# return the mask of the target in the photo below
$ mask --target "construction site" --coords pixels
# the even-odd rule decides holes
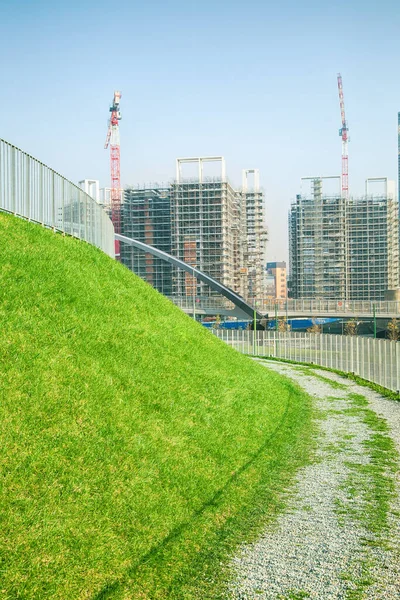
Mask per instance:
[[[399,204],[397,199],[395,183],[386,177],[367,178],[365,186],[365,196],[353,197],[349,195],[348,147],[349,131],[345,113],[342,77],[339,73],[337,78],[341,116],[341,127],[338,132],[342,140],[342,176],[314,177],[301,178],[301,192],[292,203],[289,213],[289,243],[291,294],[293,298],[317,298],[353,300],[384,300],[387,294],[399,288],[400,269],[399,264]],[[332,181],[337,188],[326,190],[325,186],[331,187]],[[399,174],[400,170],[400,137],[399,133]],[[309,184],[307,192],[303,190],[305,184]]]
[[[143,242],[171,254],[171,221],[170,188],[155,187],[140,189],[127,188],[124,192],[124,201],[121,206],[121,232],[126,236]],[[123,244],[120,250],[121,262],[161,293],[168,296],[172,295],[172,287],[173,275],[172,266],[161,259],[135,249],[131,246]]]
[[[243,170],[242,189],[235,189],[226,177],[225,161],[223,157],[177,158],[175,179],[168,187],[127,188],[124,193],[124,201],[121,208],[121,233],[155,247],[168,253],[210,276],[246,299],[262,298],[264,294],[265,251],[267,236],[264,213],[264,195],[259,186],[259,175],[256,169]],[[163,294],[178,297],[194,297],[199,300],[217,295],[207,284],[186,272],[168,265],[163,261],[135,248],[121,245],[121,261]],[[207,176],[204,171],[206,163],[216,163],[220,171],[219,175]],[[198,177],[185,177],[184,168],[188,164],[197,166]]]
[[[336,194],[323,194],[323,185],[326,180],[335,180],[340,184],[340,177],[302,178],[302,183],[310,179],[311,193],[304,195],[300,194],[292,204],[289,215],[289,243],[292,293],[294,298],[317,298],[355,300],[384,300],[386,291],[397,289],[399,282],[399,240],[398,233],[399,215],[394,183],[386,178],[367,179],[365,196],[358,198],[344,198],[340,191]],[[381,183],[381,191],[372,193],[373,185]]]
[[[258,169],[243,169],[241,187],[234,186],[227,178],[225,159],[221,156],[177,158],[175,179],[170,184],[121,189],[120,174],[120,150],[119,129],[121,92],[114,93],[105,147],[110,149],[111,188],[103,195],[117,233],[157,248],[208,275],[255,305],[267,297],[265,199],[259,183]],[[301,179],[301,192],[292,203],[289,212],[289,244],[291,296],[297,298],[360,300],[383,300],[388,291],[399,289],[399,210],[394,183],[384,177],[367,179],[365,195],[357,198],[349,195],[349,173],[348,156],[349,128],[346,120],[342,77],[338,73],[337,80],[341,119],[339,133],[342,143],[342,175],[305,177]],[[173,298],[191,298],[195,303],[217,295],[208,285],[191,274],[139,249],[116,242],[115,255],[129,268],[162,293]],[[399,170],[400,166],[400,137],[399,133]]]

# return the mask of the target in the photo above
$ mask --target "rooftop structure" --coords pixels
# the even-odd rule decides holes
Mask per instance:
[[[78,184],[84,191],[86,193],[99,203],[100,199],[99,180],[88,179],[84,179],[84,180],[79,181]]]

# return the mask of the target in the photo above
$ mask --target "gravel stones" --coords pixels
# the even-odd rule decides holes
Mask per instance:
[[[299,471],[287,511],[280,515],[274,525],[268,526],[258,541],[241,547],[231,564],[236,575],[230,587],[229,596],[232,600],[306,598],[335,600],[350,597],[393,600],[400,598],[399,547],[399,518],[395,511],[400,507],[398,500],[390,517],[390,547],[365,543],[365,539],[373,542],[373,535],[354,514],[362,514],[364,500],[362,490],[348,489],[349,464],[361,469],[371,461],[365,447],[373,432],[357,411],[346,410],[351,406],[351,394],[359,394],[368,399],[368,407],[387,420],[392,438],[400,451],[400,404],[383,398],[374,392],[329,372],[315,370],[316,374],[343,384],[339,390],[301,367],[277,363],[259,361],[266,366],[293,379],[315,399],[315,406],[320,419],[319,445],[315,462]]]

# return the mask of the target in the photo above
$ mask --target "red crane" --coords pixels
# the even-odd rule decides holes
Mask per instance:
[[[119,105],[120,104],[121,92],[115,90],[114,95],[113,102],[109,109],[111,114],[108,124],[108,128],[105,146],[106,150],[110,144],[111,183],[111,217],[114,227],[116,233],[121,233],[121,192],[120,169],[120,142],[119,123],[121,116]],[[120,255],[119,241],[115,241],[115,253],[117,259]]]
[[[341,193],[342,193],[342,197],[347,199],[349,195],[348,174],[348,144],[349,140],[348,135],[348,127],[345,115],[345,110],[343,90],[342,79],[340,72],[337,77],[340,105],[341,116],[342,126],[339,130],[339,134],[342,139],[342,171],[341,184],[342,188]]]

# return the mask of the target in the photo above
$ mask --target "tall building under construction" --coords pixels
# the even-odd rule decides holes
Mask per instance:
[[[297,196],[291,207],[289,215],[289,235],[290,273],[292,296],[296,298],[315,298],[361,300],[383,300],[387,290],[396,289],[399,285],[399,263],[398,204],[395,194],[395,184],[384,178],[367,179],[366,192],[362,198],[344,198],[340,192],[327,194],[322,191],[327,179],[336,179],[340,182],[340,177],[326,178],[325,177],[303,178],[311,182],[311,193]],[[376,192],[373,188],[376,183],[384,188]]]
[[[396,196],[395,183],[384,178],[373,178],[366,181],[365,197],[350,199],[348,207],[348,230],[349,275],[348,279],[350,299],[363,299],[384,300],[386,290],[396,290],[399,286],[399,239],[398,202]],[[374,191],[375,185],[384,186],[381,190]]]
[[[123,234],[137,239],[167,252],[205,273],[246,298],[261,298],[264,293],[265,250],[267,237],[264,219],[264,194],[259,188],[258,171],[251,169],[244,171],[242,189],[235,189],[226,177],[224,157],[177,158],[175,181],[165,188],[126,189],[122,212],[122,226]],[[121,256],[123,263],[166,295],[206,297],[214,294],[208,286],[194,278],[190,273],[168,266],[162,261],[144,253],[122,245]],[[219,172],[212,176],[204,176],[205,163],[215,163]],[[189,177],[184,175],[185,165],[196,166],[196,175]],[[254,174],[254,183],[250,186],[248,181]]]
[[[145,188],[127,188],[124,193],[124,199],[121,212],[121,227],[123,235],[156,247],[164,252],[171,253],[171,231],[170,188],[153,186]],[[120,249],[121,255],[121,262],[160,292],[168,296],[172,294],[173,268],[165,261],[152,255],[138,250],[126,244],[122,244]]]
[[[241,202],[245,216],[245,229],[246,233],[244,258],[248,275],[247,284],[247,298],[250,300],[265,297],[265,274],[267,233],[265,225],[264,195],[260,188],[259,181],[259,173],[257,169],[244,169],[242,179]],[[253,177],[253,186],[249,182],[251,174]]]
[[[192,266],[197,268],[218,281],[243,295],[246,287],[246,280],[241,287],[240,268],[244,266],[245,230],[242,225],[242,205],[240,196],[226,179],[224,158],[219,157],[210,157],[206,158],[197,158],[177,159],[176,181],[172,184],[171,202],[172,224],[172,254]],[[180,296],[191,295],[193,279],[189,274],[179,271],[175,281],[174,294]],[[221,174],[214,177],[204,177],[203,169],[206,162],[220,162]],[[195,163],[198,168],[198,177],[183,177],[183,164]],[[196,282],[196,295],[203,296],[208,295],[208,286],[201,282]]]

